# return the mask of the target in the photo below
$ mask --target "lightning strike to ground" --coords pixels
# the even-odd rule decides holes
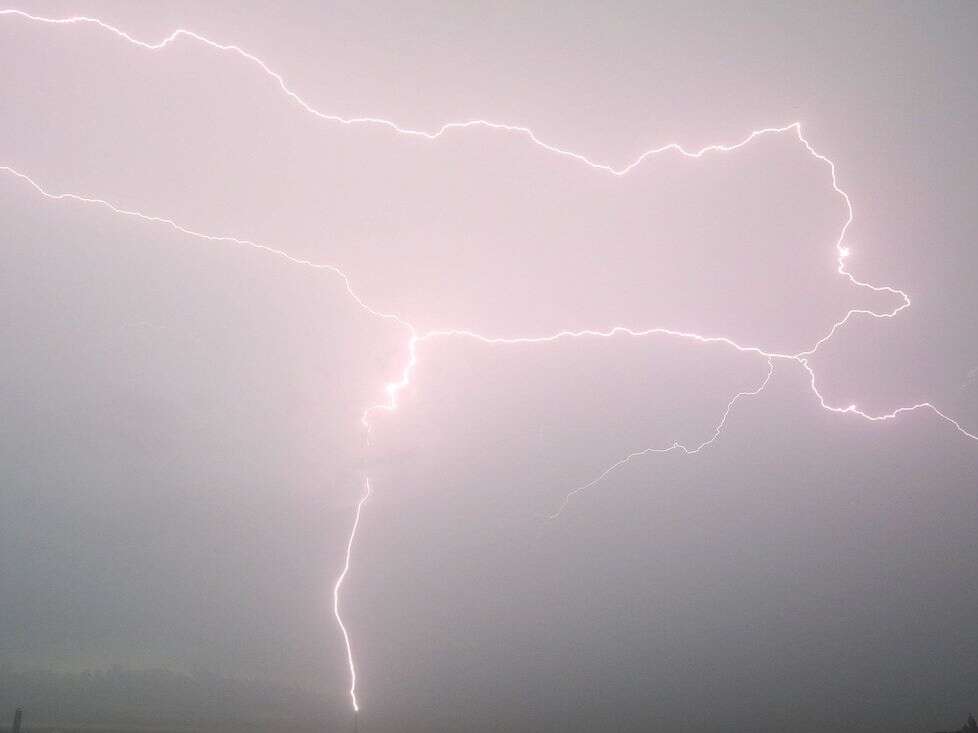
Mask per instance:
[[[384,385],[385,400],[365,409],[360,420],[369,440],[373,414],[397,410],[400,394],[408,387],[418,364],[418,348],[421,343],[440,338],[472,339],[488,346],[548,344],[566,339],[663,336],[709,344],[719,344],[764,358],[768,367],[765,377],[755,388],[738,392],[729,399],[710,437],[696,445],[678,443],[634,451],[602,471],[595,478],[569,491],[549,519],[557,518],[574,496],[593,487],[634,459],[649,455],[676,452],[693,456],[719,440],[732,411],[739,401],[760,395],[771,381],[777,362],[794,362],[808,373],[810,389],[822,409],[838,414],[850,414],[871,422],[892,421],[904,413],[929,411],[967,438],[978,443],[978,436],[927,401],[899,407],[886,414],[870,414],[853,405],[831,406],[819,390],[809,358],[857,316],[879,319],[891,319],[912,305],[908,293],[890,285],[874,285],[856,278],[845,265],[852,252],[844,242],[855,213],[849,196],[838,184],[835,162],[816,150],[803,134],[800,122],[754,130],[737,142],[711,145],[690,151],[677,142],[646,150],[626,165],[618,167],[594,160],[586,155],[544,141],[529,127],[480,119],[446,123],[432,131],[412,129],[380,117],[345,117],[320,111],[292,89],[283,77],[257,56],[236,45],[220,43],[191,30],[177,29],[158,42],[147,42],[97,18],[82,16],[55,18],[34,15],[18,9],[2,9],[0,16],[59,26],[89,25],[105,31],[132,45],[148,51],[161,51],[183,37],[224,53],[233,54],[256,66],[287,98],[305,112],[327,122],[350,126],[365,125],[386,127],[394,134],[436,141],[449,131],[480,128],[518,135],[546,152],[576,161],[596,171],[622,177],[652,157],[669,152],[692,158],[736,151],[762,136],[793,134],[809,154],[828,168],[833,191],[844,201],[847,214],[835,243],[837,272],[857,288],[896,296],[901,302],[891,310],[851,309],[808,349],[795,353],[781,353],[753,345],[742,345],[725,336],[684,332],[663,327],[635,328],[619,325],[604,329],[564,330],[544,335],[488,336],[461,327],[421,331],[400,315],[372,308],[355,290],[350,278],[340,267],[293,256],[285,250],[233,235],[200,232],[166,217],[122,208],[101,197],[69,192],[53,193],[27,174],[7,165],[0,165],[0,172],[19,179],[47,200],[70,201],[108,209],[115,214],[167,227],[194,239],[253,248],[304,267],[327,271],[339,278],[350,298],[369,315],[398,324],[408,332],[407,357],[397,380]],[[350,636],[340,610],[341,589],[349,571],[363,509],[373,492],[368,476],[363,475],[363,493],[356,504],[353,522],[345,550],[343,565],[333,587],[333,612],[344,643],[350,679],[349,695],[354,713],[359,712],[355,658]]]
[[[368,477],[364,474],[363,479],[364,492],[356,505],[354,520],[346,547],[344,563],[341,571],[335,582],[333,589],[333,612],[342,636],[346,650],[350,677],[350,683],[349,694],[354,712],[359,712],[359,706],[356,694],[356,671],[350,637],[341,615],[340,608],[340,594],[343,583],[349,573],[353,547],[358,530],[363,507],[372,494],[372,488]]]

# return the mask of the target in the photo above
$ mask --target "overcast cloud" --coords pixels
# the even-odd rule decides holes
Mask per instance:
[[[719,441],[699,453],[641,456],[571,500],[556,521],[546,520],[567,493],[635,450],[708,440],[732,395],[758,388],[769,368],[764,356],[667,336],[567,339],[547,344],[491,345],[463,337],[426,340],[398,411],[375,416],[369,446],[358,423],[364,407],[381,401],[407,359],[408,329],[360,309],[338,276],[247,247],[208,241],[77,201],[49,201],[18,177],[0,175],[0,662],[19,669],[165,668],[293,685],[318,694],[334,720],[349,721],[348,670],[331,598],[366,469],[372,482],[341,603],[356,655],[362,730],[920,731],[959,725],[978,700],[978,445],[926,410],[880,424],[822,410],[799,363],[780,361],[765,391],[734,406]],[[892,311],[901,299],[856,288],[837,274],[834,243],[848,214],[826,164],[812,157],[792,131],[762,136],[736,151],[692,159],[664,152],[620,178],[545,151],[522,135],[470,127],[432,141],[319,120],[298,108],[255,65],[184,38],[153,54],[92,26],[51,26],[0,16],[0,160],[53,192],[89,195],[206,233],[240,237],[342,269],[363,301],[425,329],[471,329],[494,338],[624,326],[692,331],[787,354],[808,348],[851,308]],[[617,168],[671,141],[693,150],[800,120],[806,140],[831,159],[855,209],[847,265],[859,279],[906,290],[914,305],[891,320],[855,318],[811,359],[826,401],[876,414],[928,400],[974,434],[978,429],[976,149],[978,9],[972,4],[632,4],[356,5],[25,0],[19,7],[45,16],[93,15],[153,42],[181,26],[260,55],[313,106],[343,116],[380,116],[420,130],[474,117],[531,127],[541,139]]]

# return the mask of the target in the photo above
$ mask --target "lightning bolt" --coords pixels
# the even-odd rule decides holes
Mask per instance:
[[[294,91],[282,76],[257,56],[236,45],[220,43],[191,30],[177,29],[158,42],[147,42],[97,18],[82,16],[55,18],[34,15],[18,9],[2,9],[0,16],[59,26],[92,25],[144,51],[161,51],[184,37],[223,53],[233,54],[257,67],[289,100],[305,112],[327,122],[349,126],[364,125],[385,127],[397,135],[436,140],[451,130],[482,128],[520,136],[551,154],[574,160],[596,171],[622,177],[652,157],[669,151],[690,158],[735,151],[766,135],[793,134],[811,156],[828,167],[833,191],[844,200],[847,214],[834,245],[837,253],[837,272],[857,288],[896,296],[901,302],[891,310],[851,309],[808,349],[795,353],[780,353],[752,345],[742,345],[725,336],[697,334],[660,327],[636,329],[620,325],[603,330],[567,330],[536,336],[489,337],[467,329],[438,329],[420,333],[415,326],[397,314],[374,309],[356,292],[348,275],[340,267],[293,256],[284,250],[233,235],[205,233],[182,225],[169,218],[122,208],[98,197],[69,192],[53,193],[27,174],[6,165],[0,165],[0,172],[21,180],[41,196],[54,201],[70,201],[108,209],[114,214],[170,228],[187,236],[205,241],[254,248],[304,267],[327,271],[340,279],[348,295],[368,314],[397,324],[408,332],[407,356],[398,379],[384,385],[385,400],[365,409],[360,420],[369,440],[372,417],[379,412],[395,412],[401,392],[409,386],[418,362],[418,348],[425,342],[441,338],[471,339],[489,346],[549,344],[566,339],[663,336],[709,344],[719,344],[763,358],[768,366],[765,377],[755,388],[738,392],[728,401],[709,438],[691,446],[677,441],[667,446],[652,447],[630,453],[598,474],[595,478],[569,491],[549,518],[556,519],[575,495],[590,489],[633,460],[647,455],[677,452],[693,456],[719,440],[731,413],[739,401],[761,395],[773,376],[776,363],[787,361],[798,365],[808,373],[810,390],[822,409],[833,413],[853,415],[871,422],[887,422],[909,412],[928,411],[974,442],[978,437],[928,401],[899,407],[886,414],[871,414],[852,404],[843,407],[830,404],[819,390],[810,358],[854,318],[861,316],[877,319],[891,319],[912,305],[907,292],[888,285],[876,285],[857,279],[845,266],[851,252],[844,240],[855,215],[849,195],[839,186],[835,163],[817,150],[803,135],[801,123],[756,129],[737,142],[689,150],[677,142],[646,150],[628,164],[618,167],[594,160],[583,154],[544,141],[529,127],[480,119],[446,123],[432,132],[404,127],[380,117],[344,117],[319,110]],[[357,675],[351,638],[340,611],[341,588],[348,575],[363,509],[373,492],[368,475],[364,474],[362,495],[357,503],[341,570],[333,586],[333,612],[344,642],[350,677],[349,695],[355,714],[360,708],[356,693]]]
[[[346,547],[344,563],[342,569],[335,582],[333,589],[333,611],[345,645],[350,676],[350,683],[349,694],[354,713],[359,712],[359,706],[356,694],[356,670],[350,637],[340,611],[340,594],[343,583],[349,573],[353,548],[359,526],[363,507],[372,494],[372,488],[368,477],[364,473],[363,480],[364,492],[356,506],[354,520]]]

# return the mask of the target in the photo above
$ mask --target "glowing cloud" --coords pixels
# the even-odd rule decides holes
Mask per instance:
[[[819,390],[809,358],[856,316],[891,318],[912,305],[906,292],[888,285],[875,285],[856,279],[845,266],[852,250],[844,242],[854,214],[850,196],[839,186],[834,162],[816,150],[803,134],[800,123],[757,129],[734,143],[714,144],[692,151],[675,142],[646,150],[625,166],[616,167],[541,140],[529,127],[480,119],[446,123],[432,132],[406,128],[390,120],[373,117],[346,118],[319,110],[302,98],[262,59],[235,45],[220,43],[187,29],[177,29],[158,42],[147,42],[97,18],[78,16],[55,18],[38,16],[16,9],[4,9],[0,16],[59,26],[94,26],[140,49],[155,52],[185,38],[224,53],[233,54],[254,65],[303,111],[327,122],[345,125],[382,126],[397,135],[436,140],[452,129],[483,128],[515,135],[554,155],[574,160],[598,172],[621,177],[660,153],[670,152],[691,158],[735,151],[766,135],[793,135],[811,156],[828,167],[832,189],[844,201],[847,214],[835,242],[837,272],[858,288],[897,296],[900,304],[888,311],[851,309],[808,349],[795,353],[771,352],[756,346],[740,344],[725,336],[685,332],[662,327],[634,328],[618,324],[605,330],[567,330],[549,334],[490,337],[465,329],[421,331],[399,315],[374,309],[358,295],[346,273],[340,267],[293,256],[284,250],[233,235],[205,233],[182,225],[167,217],[118,207],[107,200],[86,194],[51,192],[26,173],[0,164],[0,172],[17,178],[47,199],[80,203],[105,208],[118,215],[168,227],[188,236],[211,242],[256,248],[304,267],[328,271],[339,278],[349,296],[369,315],[396,322],[408,332],[407,356],[397,380],[384,385],[385,401],[365,408],[360,421],[369,437],[372,417],[378,412],[395,412],[402,391],[409,386],[417,364],[418,344],[440,338],[472,339],[489,346],[537,344],[541,346],[565,339],[665,336],[708,344],[719,343],[743,353],[754,354],[767,362],[767,374],[755,388],[732,395],[708,439],[692,446],[678,442],[633,452],[599,473],[595,478],[569,491],[549,519],[557,518],[575,495],[591,488],[633,459],[652,454],[679,452],[693,456],[719,439],[737,402],[761,394],[771,380],[777,362],[793,362],[808,372],[810,389],[822,408],[833,413],[850,414],[871,422],[891,421],[903,414],[921,410],[931,412],[968,439],[978,442],[978,437],[928,401],[899,407],[885,414],[870,414],[853,405],[832,406]],[[351,569],[351,559],[364,506],[373,494],[369,478],[364,474],[362,495],[357,503],[341,570],[333,587],[333,612],[344,642],[350,677],[349,693],[354,712],[359,711],[355,657],[349,633],[340,610],[341,589]]]

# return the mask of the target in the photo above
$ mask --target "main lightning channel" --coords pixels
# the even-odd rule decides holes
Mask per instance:
[[[345,551],[343,567],[335,582],[333,589],[333,613],[342,635],[346,651],[350,678],[349,694],[354,712],[359,712],[359,705],[356,693],[356,669],[350,636],[340,611],[340,595],[342,586],[350,570],[353,549],[361,519],[363,507],[372,495],[372,489],[368,475],[364,474],[363,479],[364,492],[356,505],[354,519]]]
[[[369,437],[372,416],[379,411],[392,412],[398,408],[400,394],[409,386],[418,362],[418,345],[439,338],[469,338],[490,346],[552,343],[563,339],[664,336],[691,340],[706,344],[720,343],[741,352],[766,358],[769,371],[756,389],[739,392],[732,396],[708,440],[691,447],[677,441],[666,447],[655,447],[633,452],[603,471],[594,479],[570,491],[550,518],[556,518],[575,495],[592,487],[635,458],[656,453],[681,452],[690,456],[717,442],[736,403],[761,394],[771,380],[777,360],[796,362],[807,372],[811,391],[823,409],[837,414],[850,414],[872,422],[890,421],[903,414],[920,410],[930,411],[970,440],[978,441],[978,436],[928,402],[899,407],[886,414],[870,414],[855,406],[832,406],[819,391],[809,358],[855,317],[892,318],[912,305],[908,294],[898,288],[861,281],[849,272],[845,263],[851,252],[844,242],[854,214],[849,195],[838,185],[835,163],[814,148],[803,135],[800,123],[757,129],[735,143],[710,145],[692,151],[675,142],[645,151],[621,167],[594,160],[586,155],[544,141],[529,127],[477,119],[447,123],[432,131],[404,127],[391,120],[377,117],[346,117],[321,111],[294,92],[283,77],[257,56],[236,45],[220,43],[191,30],[177,29],[158,42],[142,41],[123,30],[98,18],[83,16],[55,18],[36,15],[17,9],[2,9],[0,15],[56,26],[91,25],[147,51],[159,51],[186,37],[220,52],[234,54],[256,66],[300,109],[322,120],[349,126],[359,125],[382,126],[399,135],[437,140],[450,131],[481,128],[518,135],[547,152],[576,161],[598,171],[622,177],[653,156],[670,151],[690,158],[700,158],[710,153],[732,152],[765,135],[794,133],[809,154],[829,168],[833,190],[844,200],[847,215],[835,243],[837,254],[837,272],[858,288],[896,296],[901,302],[890,310],[851,309],[808,349],[797,353],[780,353],[749,345],[742,345],[724,336],[705,335],[662,328],[635,329],[620,325],[603,330],[593,329],[565,330],[538,336],[521,335],[509,337],[489,336],[465,329],[438,329],[419,334],[415,326],[397,314],[373,308],[356,292],[348,275],[341,268],[293,256],[286,251],[237,236],[204,233],[166,218],[120,207],[104,199],[81,194],[49,192],[29,176],[9,166],[0,165],[0,172],[20,179],[47,199],[72,201],[107,208],[115,214],[168,227],[183,234],[206,241],[250,247],[287,260],[294,264],[327,271],[340,278],[349,296],[368,314],[397,324],[408,332],[407,356],[398,379],[384,385],[385,400],[364,410],[360,420]],[[341,571],[333,588],[333,611],[344,642],[350,676],[349,693],[354,712],[360,710],[356,692],[356,668],[350,636],[340,612],[341,588],[348,575],[363,508],[373,493],[368,475],[363,475],[364,491],[357,505]]]

